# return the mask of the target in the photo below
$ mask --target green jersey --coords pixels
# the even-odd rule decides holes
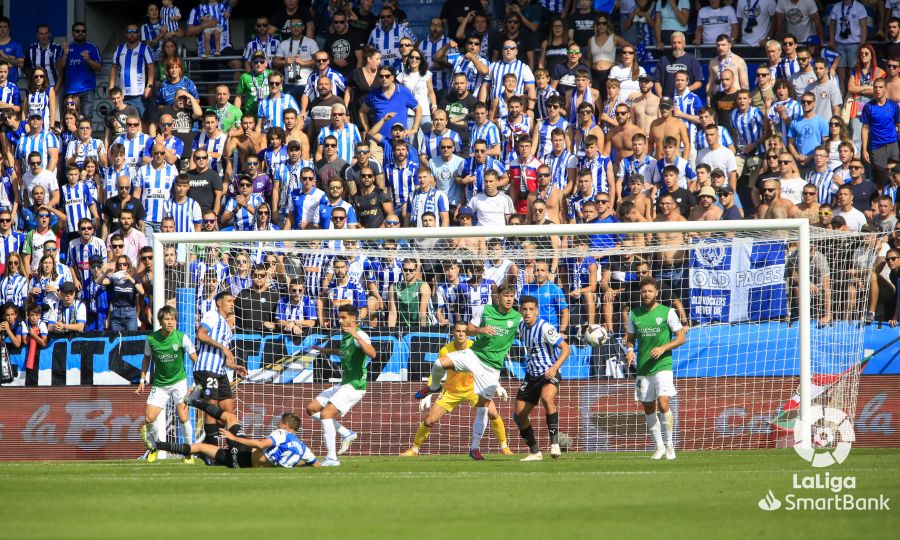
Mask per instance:
[[[342,373],[341,384],[349,384],[354,388],[360,390],[366,390],[366,377],[367,371],[366,367],[367,357],[357,341],[350,333],[344,332],[342,334],[340,354]],[[361,330],[356,330],[360,340],[371,343],[369,336]]]
[[[242,112],[257,117],[258,105],[259,100],[269,95],[268,84],[268,78],[272,71],[266,68],[261,74],[255,75],[248,72],[242,74],[237,85],[237,92],[242,98]]]
[[[657,304],[654,308],[648,310],[642,306],[632,309],[626,324],[628,333],[636,335],[637,355],[637,375],[645,376],[665,370],[672,371],[672,351],[667,351],[656,360],[651,357],[650,352],[655,348],[666,344],[672,340],[672,334],[681,330],[682,326],[674,310],[661,304]]]
[[[399,317],[400,324],[404,326],[419,326],[419,312],[421,300],[420,296],[421,288],[425,282],[418,280],[411,284],[408,284],[404,282],[398,283],[394,286],[395,300]]]
[[[150,356],[153,368],[152,386],[169,386],[187,378],[186,377],[184,354],[194,354],[195,349],[189,338],[176,329],[164,338],[159,330],[150,334],[146,339],[144,352],[145,356]]]
[[[471,350],[485,365],[498,370],[502,369],[508,353],[516,337],[519,323],[522,318],[521,314],[514,309],[510,309],[506,314],[501,314],[493,305],[486,305],[480,314],[475,314],[472,318],[471,323],[479,328],[490,327],[495,329],[496,335],[479,334],[475,339]]]
[[[243,112],[237,107],[231,103],[227,103],[226,106],[220,109],[215,107],[210,107],[205,110],[216,112],[222,130],[227,133],[232,127],[239,124]]]

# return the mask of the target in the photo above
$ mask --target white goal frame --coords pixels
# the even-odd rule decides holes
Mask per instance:
[[[793,231],[797,234],[798,248],[799,366],[799,411],[801,421],[809,420],[811,412],[811,335],[810,318],[811,314],[810,275],[810,222],[806,219],[775,219],[768,220],[705,221],[583,224],[506,226],[498,227],[454,227],[381,229],[324,229],[277,231],[224,231],[196,233],[157,233],[153,235],[153,308],[152,319],[156,329],[159,325],[155,315],[165,304],[165,277],[163,256],[165,244],[232,242],[277,242],[347,240],[369,241],[388,239],[404,240],[477,237],[565,236],[598,234],[724,232],[760,232]],[[804,447],[810,447],[811,430],[802,430],[801,439],[794,442]]]

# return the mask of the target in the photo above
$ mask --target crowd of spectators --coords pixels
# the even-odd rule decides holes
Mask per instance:
[[[231,14],[238,0],[209,0],[183,16],[171,0],[149,4],[145,20],[124,26],[122,43],[104,60],[82,21],[71,26],[71,40],[58,45],[45,24],[37,27],[35,42],[25,48],[9,38],[10,21],[0,16],[0,119],[3,167],[0,182],[0,304],[38,307],[49,332],[148,329],[152,277],[150,240],[157,232],[453,226],[805,218],[818,228],[882,233],[872,245],[877,255],[866,316],[895,322],[900,232],[897,217],[900,182],[900,3],[847,0],[822,6],[815,0],[595,0],[447,1],[425,36],[415,36],[396,0],[316,3],[288,0],[278,12],[253,17],[255,35],[241,50],[232,44]],[[268,245],[236,252],[192,252],[173,245],[165,252],[167,272],[193,264],[206,304],[222,287],[233,289],[238,312],[260,313],[260,303],[279,306],[261,319],[238,317],[247,331],[282,329],[299,335],[307,325],[333,325],[330,307],[356,301],[372,325],[447,323],[466,314],[446,308],[458,297],[488,298],[484,283],[521,282],[556,310],[560,331],[589,321],[615,326],[613,303],[620,291],[595,253],[616,241],[607,236],[526,238],[534,249],[565,246],[584,251],[578,260],[507,260],[502,243],[466,238],[452,247],[485,254],[484,268],[461,261],[442,267],[414,259],[371,261],[311,255],[293,263]],[[188,39],[192,54],[234,70],[233,83],[213,85],[189,74],[178,47]],[[684,270],[685,260],[661,254],[620,264],[666,279]],[[99,133],[92,122],[97,78],[107,76],[112,106]],[[707,76],[688,44],[715,46]],[[747,63],[735,45],[755,47],[768,61]],[[649,241],[680,243],[661,233]],[[569,313],[565,297],[579,306]]]

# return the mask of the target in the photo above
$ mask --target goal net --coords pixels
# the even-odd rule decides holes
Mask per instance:
[[[723,222],[611,224],[527,227],[215,233],[154,236],[155,311],[165,303],[177,305],[180,329],[192,336],[205,312],[217,309],[213,297],[226,288],[236,295],[232,352],[249,373],[245,379],[232,377],[239,418],[252,436],[265,436],[283,412],[295,412],[304,419],[301,437],[316,450],[321,447],[320,425],[304,415],[306,404],[342,377],[338,357],[316,356],[313,346],[340,348],[335,307],[351,302],[361,310],[361,327],[371,337],[378,354],[368,366],[367,394],[341,421],[360,436],[350,454],[395,455],[410,447],[418,424],[425,418],[412,394],[421,387],[441,347],[449,342],[452,322],[468,322],[473,312],[496,300],[496,286],[512,282],[519,293],[538,297],[541,314],[566,334],[572,353],[562,368],[558,401],[562,445],[570,451],[637,451],[651,448],[641,404],[635,401],[635,373],[625,365],[624,325],[631,308],[640,305],[639,281],[648,276],[659,281],[659,301],[672,308],[687,332],[687,342],[672,354],[677,395],[671,399],[678,449],[767,449],[794,443],[792,429],[806,393],[814,403],[839,408],[854,418],[863,330],[875,238],[869,235],[810,229],[797,219],[765,222]],[[422,449],[423,453],[466,453],[475,410],[465,403],[439,421]],[[512,400],[496,401],[513,451],[527,451],[512,420],[515,394],[525,374],[525,352],[517,339],[500,377]],[[610,330],[608,342],[592,348],[582,336],[585,326],[598,323]],[[542,448],[549,445],[541,406],[530,415]],[[497,451],[497,437],[488,430],[481,448]]]

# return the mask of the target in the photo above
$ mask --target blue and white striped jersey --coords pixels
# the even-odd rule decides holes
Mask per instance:
[[[67,232],[72,233],[78,232],[78,221],[83,218],[92,218],[90,209],[95,203],[94,199],[86,182],[82,181],[78,181],[73,185],[66,183],[60,187],[61,197],[61,203],[67,218],[66,227]]]
[[[307,295],[312,298],[319,298],[322,294],[322,285],[324,270],[330,263],[334,256],[320,251],[316,251],[303,255],[302,265],[305,272],[303,272]]]
[[[417,163],[407,160],[407,163],[402,167],[394,163],[389,164],[385,166],[385,184],[390,189],[395,212],[399,212],[407,203],[413,192],[417,187],[418,183],[417,175],[419,167]]]
[[[434,60],[436,53],[448,44],[450,40],[446,36],[442,36],[436,41],[432,41],[430,35],[419,42],[419,48],[424,55],[433,77],[432,81],[435,93],[450,88],[450,70],[439,70],[434,67]]]
[[[199,226],[202,222],[202,213],[200,205],[192,198],[186,197],[184,201],[180,203],[175,201],[174,199],[166,201],[164,207],[164,217],[172,217],[175,221],[175,226],[176,232],[195,232],[195,226]]]
[[[285,110],[292,109],[299,112],[300,108],[294,97],[289,94],[282,94],[275,98],[271,97],[266,97],[260,100],[258,104],[257,117],[263,121],[262,128],[264,132],[273,127],[280,127],[284,128],[284,119],[283,115]]]
[[[338,156],[346,162],[351,163],[354,158],[354,151],[356,144],[362,141],[360,133],[356,125],[352,123],[346,123],[341,130],[337,130],[330,124],[323,127],[319,132],[317,143],[319,146],[323,145],[326,137],[333,136],[337,138],[337,150]]]
[[[530,117],[523,114],[517,122],[510,122],[508,116],[500,121],[501,127],[501,148],[502,152],[500,161],[508,167],[513,160],[518,159],[516,148],[516,144],[519,136],[526,134],[530,134],[532,127]]]
[[[535,147],[535,156],[542,156],[549,154],[553,151],[552,140],[552,132],[556,129],[562,129],[565,133],[571,125],[564,117],[560,116],[558,120],[554,123],[550,123],[547,119],[542,120],[538,132],[538,141],[534,141]]]
[[[81,238],[76,238],[70,242],[67,252],[67,262],[72,269],[77,272],[80,280],[83,283],[91,279],[91,275],[89,263],[91,257],[95,256],[99,256],[106,260],[108,252],[105,242],[97,237],[92,237],[88,243],[84,244]]]
[[[418,42],[415,36],[406,24],[400,24],[395,22],[391,28],[384,30],[381,25],[376,25],[370,34],[367,44],[376,47],[382,55],[382,65],[389,65],[398,71],[403,68],[399,48],[399,41],[405,37],[411,39],[414,43]]]
[[[202,131],[195,136],[192,142],[192,152],[201,149],[206,149],[209,157],[209,167],[220,175],[224,174],[224,164],[228,157],[223,155],[228,136],[226,133],[220,131],[218,135],[210,136],[206,131]]]
[[[66,306],[61,303],[58,306],[55,320],[50,321],[51,324],[59,322],[65,324],[69,324],[86,323],[87,314],[85,305],[79,299],[74,299],[73,304]]]
[[[679,171],[679,187],[687,189],[690,181],[694,181],[697,175],[689,161],[677,155],[673,163],[668,163],[665,157],[656,161],[655,171],[652,178],[644,178],[652,183],[663,184],[663,169],[667,166],[671,165],[677,167]]]
[[[26,118],[33,114],[39,114],[42,116],[44,129],[48,129],[52,124],[50,116],[50,102],[49,87],[47,90],[40,92],[33,92],[28,94],[27,99],[27,111],[25,116]]]
[[[27,295],[28,295],[27,286],[28,279],[24,276],[16,273],[11,273],[0,278],[0,303],[6,303],[11,302],[15,305],[20,306],[24,306]]]
[[[569,220],[573,220],[577,223],[584,223],[583,214],[583,207],[585,202],[594,201],[597,195],[596,190],[588,196],[582,196],[577,190],[568,198],[567,211],[567,217]]]
[[[24,165],[28,155],[32,152],[37,152],[41,155],[42,163],[42,167],[46,168],[49,162],[49,150],[52,148],[59,149],[59,139],[51,132],[47,131],[43,131],[35,135],[26,134],[21,137],[18,142],[15,154],[16,159],[22,160],[23,164],[23,169],[28,169]]]
[[[145,222],[160,223],[165,215],[165,203],[171,199],[171,193],[178,171],[176,167],[165,162],[160,169],[156,169],[150,164],[142,166],[137,172],[135,178],[135,186],[141,190],[141,200],[146,213]]]
[[[101,140],[93,138],[86,142],[78,139],[69,142],[66,148],[64,157],[67,160],[72,157],[76,157],[76,163],[79,168],[83,168],[84,162],[87,157],[93,157],[99,159],[100,155],[106,153],[105,145]]]
[[[232,329],[227,320],[216,310],[204,313],[199,325],[206,328],[212,340],[226,348],[230,348],[233,337]],[[201,342],[198,347],[198,360],[194,366],[194,371],[207,371],[221,375],[225,374],[225,355],[220,349]]]
[[[348,276],[345,283],[339,283],[333,278],[329,283],[324,292],[327,301],[325,303],[325,316],[334,323],[337,321],[337,309],[342,305],[351,304],[359,309],[366,308],[366,295],[362,285],[352,280]]]
[[[122,176],[128,177],[131,182],[135,175],[135,169],[126,163],[122,170],[116,170],[114,166],[106,167],[102,167],[100,171],[101,182],[105,193],[105,198],[108,199],[118,196],[117,179]]]
[[[329,201],[327,196],[323,196],[319,203],[316,216],[312,223],[322,229],[328,229],[335,228],[331,219],[331,215],[334,209],[339,207],[344,209],[347,214],[346,227],[358,223],[357,215],[354,206],[347,201],[341,199],[333,203]],[[337,245],[343,245],[339,243]]]
[[[48,87],[54,87],[59,79],[56,69],[56,64],[62,57],[64,53],[62,46],[60,44],[50,41],[46,47],[42,47],[39,42],[32,43],[28,48],[27,57],[29,61],[29,65],[35,68],[39,67],[43,69],[47,75],[48,79],[47,81]]]
[[[790,134],[790,126],[792,122],[800,119],[803,115],[801,106],[799,102],[790,98],[786,100],[774,102],[769,108],[767,112],[767,116],[771,123],[772,131],[781,134],[783,141],[787,141]],[[777,106],[783,106],[785,110],[785,115],[789,121],[785,121],[781,116],[777,110]]]
[[[262,151],[258,154],[258,158],[265,163],[265,171],[275,171],[282,164],[288,161],[288,155],[286,146],[282,146],[276,150],[269,148]]]
[[[488,121],[481,125],[479,125],[474,122],[470,122],[469,125],[470,139],[469,152],[471,153],[474,147],[474,143],[480,139],[484,139],[487,143],[488,150],[490,150],[492,146],[501,144],[501,136],[498,126],[492,122]]]
[[[544,164],[550,167],[552,175],[551,180],[551,184],[561,190],[565,188],[569,181],[569,170],[577,168],[578,162],[578,158],[567,150],[565,148],[560,154],[556,155],[553,151],[543,155],[540,159]]]
[[[719,124],[718,129],[721,146],[726,147],[734,144],[734,141],[729,131]],[[708,144],[706,140],[705,131],[697,130],[694,138],[695,148],[699,151],[708,148]]]
[[[441,140],[448,138],[453,141],[455,146],[454,153],[462,151],[462,141],[459,135],[453,130],[446,128],[443,133],[437,134],[432,130],[424,134],[420,141],[419,152],[420,157],[423,156],[429,160],[440,155],[439,145]]]
[[[237,296],[242,290],[252,288],[252,277],[249,272],[245,277],[238,274],[232,274],[227,276],[223,281],[223,287],[229,289],[234,296]]]
[[[236,200],[232,197],[228,201],[223,211],[230,212],[234,212],[233,225],[235,231],[246,231],[255,230],[256,215],[252,213],[245,207],[238,207]],[[263,196],[259,193],[252,193],[247,201],[247,205],[255,209],[265,202]]]
[[[489,71],[488,80],[491,85],[491,91],[490,98],[495,98],[500,97],[503,91],[503,79],[507,73],[515,73],[517,82],[513,95],[522,95],[526,94],[526,86],[535,86],[535,81],[534,74],[528,66],[519,60],[516,59],[508,63],[501,60],[492,63],[489,67]]]
[[[188,17],[187,26],[200,26],[202,17],[210,17],[215,18],[222,29],[220,43],[220,49],[224,49],[230,45],[230,19],[223,16],[224,12],[231,9],[229,0],[221,0],[213,6],[204,3],[191,10]],[[212,52],[207,49],[211,37],[200,31],[196,39],[197,49],[197,54],[201,56]]]
[[[373,261],[368,271],[367,277],[367,281],[375,284],[377,290],[382,299],[387,300],[390,287],[394,284],[398,283],[403,279],[402,268],[402,262],[396,259]]]
[[[832,171],[819,172],[812,170],[806,174],[805,181],[815,185],[817,189],[817,199],[820,204],[831,204],[833,196],[837,191],[839,186],[832,181],[833,174]]]
[[[699,115],[700,110],[703,106],[702,100],[694,93],[687,90],[681,95],[675,94],[673,97],[674,107],[685,114],[696,116]],[[685,125],[688,132],[689,140],[695,140],[699,131],[699,125],[682,118],[681,120]],[[702,133],[699,134],[702,138]]]
[[[559,356],[557,350],[564,339],[553,326],[542,318],[538,318],[533,326],[528,326],[524,320],[520,321],[518,328],[519,337],[525,350],[525,365],[527,374],[533,376],[541,376],[555,363]]]
[[[556,89],[549,85],[544,89],[536,89],[536,100],[534,113],[535,115],[535,120],[541,120],[546,119],[549,115],[547,101],[550,97],[559,95],[559,93]]]
[[[167,32],[175,32],[179,30],[179,24],[181,21],[181,14],[179,8],[175,6],[170,6],[168,7],[164,6],[160,8],[159,16],[161,25]]]
[[[126,97],[142,96],[148,81],[147,74],[154,68],[153,64],[154,60],[153,52],[149,46],[139,41],[134,47],[130,47],[126,44],[119,45],[115,50],[113,56],[113,63],[118,66],[118,77],[117,84],[123,91]]]
[[[608,156],[598,154],[592,159],[585,156],[580,159],[579,165],[578,169],[589,169],[594,180],[593,184],[596,192],[606,193],[610,193],[610,187],[613,179],[608,177],[608,165],[612,159]]]
[[[0,102],[18,106],[21,104],[21,98],[18,86],[11,82],[7,82],[0,86]]]
[[[764,121],[763,116],[759,109],[751,105],[746,113],[742,113],[737,109],[732,110],[730,114],[731,125],[736,139],[736,149],[739,153],[743,153],[743,147],[751,143],[756,145],[753,154],[761,154],[765,149],[764,145],[760,144],[763,134]]]
[[[267,39],[264,41],[257,35],[254,39],[246,44],[243,53],[243,58],[245,62],[250,62],[251,59],[256,52],[260,52],[264,53],[267,60],[270,64],[276,55],[280,40],[270,35],[267,35]]]
[[[474,183],[465,185],[466,195],[467,200],[471,200],[477,193],[483,192],[483,183],[485,170],[495,170],[500,178],[507,173],[506,167],[499,161],[488,155],[484,163],[478,163],[474,157],[466,158],[461,164],[457,172],[457,176],[465,177],[473,175],[477,178]]]
[[[0,209],[5,210],[12,210],[13,203],[15,202],[15,197],[13,193],[13,181],[12,177],[14,172],[14,167],[0,167]]]
[[[268,461],[275,466],[289,468],[299,466],[301,461],[306,465],[312,465],[316,463],[317,459],[313,452],[300,440],[295,433],[282,429],[277,429],[268,436],[273,445],[266,449],[264,453]]]
[[[484,281],[476,285],[466,282],[461,282],[456,284],[446,283],[439,283],[437,297],[438,309],[442,310],[451,324],[461,321],[466,322],[470,321],[473,315],[491,302],[491,284]]]
[[[163,145],[167,150],[171,149],[179,157],[183,155],[184,151],[184,144],[181,139],[173,135],[169,138],[164,140]],[[142,156],[151,157],[152,155],[152,150],[155,143],[155,139],[149,137],[143,151]]]
[[[328,77],[332,82],[332,94],[338,96],[343,95],[346,88],[346,81],[343,75],[329,67],[323,75],[316,71],[309,75],[304,92],[311,102],[319,97],[319,93],[317,87],[317,82],[320,77]]]
[[[476,95],[486,80],[486,76],[477,71],[473,62],[460,55],[453,64],[453,73],[465,73],[467,77],[469,91]],[[478,60],[485,65],[490,67],[490,63],[486,56],[481,55]]]
[[[295,304],[285,298],[281,299],[278,305],[276,313],[276,320],[285,321],[303,321],[316,319],[316,307],[314,301],[308,296],[304,295],[299,304]]]
[[[306,193],[301,189],[294,189],[290,190],[286,205],[281,213],[292,216],[292,228],[296,230],[302,229],[301,224],[311,224],[316,222],[318,218],[318,210],[323,199],[328,200],[323,192],[316,187],[310,193]]]
[[[565,0],[538,0],[538,4],[544,7],[548,11],[553,14],[557,15],[561,14],[564,8],[565,4]]]
[[[794,75],[800,71],[799,61],[796,58],[790,61],[787,57],[783,57],[774,70],[773,77],[787,81],[791,81]]]
[[[8,256],[12,253],[20,253],[25,243],[26,237],[24,233],[11,230],[9,234],[5,236],[0,233],[0,263],[5,264]]]
[[[430,212],[435,214],[439,227],[442,212],[449,212],[449,201],[446,193],[440,191],[435,187],[426,192],[416,189],[411,196],[409,212],[409,226],[422,227],[421,220],[422,213]]]
[[[642,175],[647,183],[653,180],[657,164],[657,160],[645,154],[642,158],[638,158],[634,155],[622,159],[618,169],[617,178],[622,179],[622,195],[631,195],[630,186],[630,178],[632,174],[638,174]]]
[[[114,141],[114,143],[122,144],[125,148],[125,152],[126,164],[133,168],[139,167],[142,163],[142,157],[145,152],[146,147],[151,144],[152,138],[148,135],[143,133],[139,133],[133,139],[128,137],[127,134],[118,136]]]
[[[593,256],[588,255],[580,259],[572,258],[565,258],[562,262],[567,271],[568,279],[568,290],[569,292],[589,286],[590,282],[590,273],[591,267],[597,266],[597,282],[599,285],[600,277],[600,271],[599,264]]]

